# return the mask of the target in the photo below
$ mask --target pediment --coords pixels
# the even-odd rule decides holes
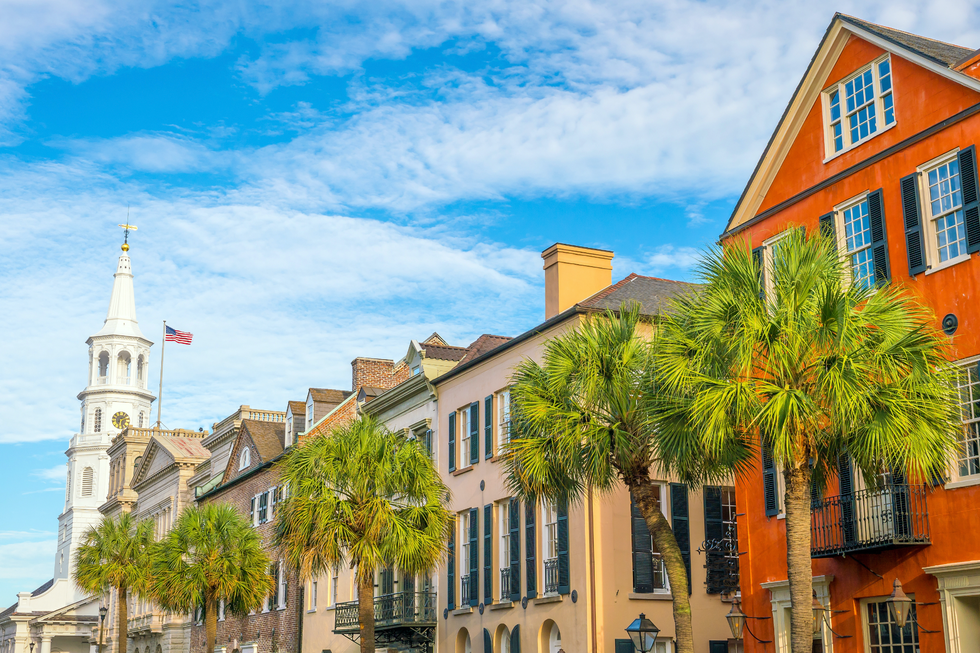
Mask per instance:
[[[139,466],[134,475],[132,487],[151,477],[159,471],[173,464],[176,461],[167,449],[161,446],[158,441],[154,438],[149,443],[143,455]]]

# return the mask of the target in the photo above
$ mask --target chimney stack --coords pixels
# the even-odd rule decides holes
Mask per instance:
[[[612,284],[612,260],[615,254],[611,251],[581,247],[557,243],[544,251],[541,256],[544,260],[546,300],[546,314],[545,319],[549,319]]]

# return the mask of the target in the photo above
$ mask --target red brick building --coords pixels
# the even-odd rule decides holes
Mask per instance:
[[[980,650],[980,546],[973,541],[980,524],[980,313],[976,307],[980,291],[980,219],[975,148],[980,138],[980,52],[839,15],[833,20],[735,208],[721,240],[746,243],[766,262],[773,246],[793,225],[833,233],[853,277],[866,284],[887,283],[906,287],[930,305],[952,342],[963,401],[963,449],[937,484],[911,485],[898,474],[884,474],[877,487],[867,487],[846,459],[840,461],[838,477],[814,506],[812,551],[814,586],[819,600],[834,611],[815,637],[813,651],[888,653],[920,651],[974,652]],[[738,484],[739,549],[746,553],[740,568],[744,612],[756,618],[748,626],[766,645],[745,634],[745,651],[789,651],[789,602],[781,482],[774,468],[768,484],[761,461],[752,475]],[[885,603],[897,578],[918,604],[907,626],[897,628]]]

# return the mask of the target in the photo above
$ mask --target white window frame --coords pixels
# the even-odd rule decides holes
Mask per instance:
[[[312,579],[310,582],[308,613],[312,613],[317,611],[318,587],[318,583],[317,579]]]
[[[280,559],[278,567],[278,576],[277,581],[278,585],[278,589],[277,593],[278,597],[278,603],[276,607],[277,610],[285,610],[287,607],[287,598],[286,594],[287,588],[287,580],[285,564]]]
[[[460,567],[457,575],[459,586],[459,605],[469,605],[469,588],[463,585],[463,580],[464,574],[467,578],[469,583],[473,581],[469,578],[470,572],[471,560],[470,556],[474,554],[471,550],[469,537],[470,517],[471,511],[467,510],[461,513],[460,526]]]
[[[501,451],[503,446],[509,443],[510,435],[511,400],[509,387],[496,392],[496,427],[497,449],[498,455]]]
[[[861,627],[862,635],[864,639],[864,651],[872,653],[870,638],[870,625],[868,621],[868,605],[872,603],[883,603],[890,597],[886,596],[862,598],[859,603],[859,616]],[[917,624],[910,613],[907,624],[911,622],[913,632],[917,633],[918,646],[915,648],[922,651],[921,632],[918,628]],[[887,646],[896,650],[902,650],[907,644],[896,645],[888,644]],[[916,597],[911,592],[908,596],[914,602]],[[886,613],[889,614],[889,623],[891,623],[890,611],[886,607]],[[888,651],[884,653],[892,653]]]
[[[794,228],[789,228],[763,241],[762,259],[763,271],[763,283],[767,299],[771,302],[774,298],[774,261],[773,257],[774,251],[774,247],[782,240],[789,236],[792,232]]]
[[[499,575],[501,569],[506,568],[510,569],[510,533],[509,516],[510,504],[509,500],[503,500],[498,503],[498,526],[500,542],[498,553],[499,566],[496,572]],[[500,596],[500,601],[509,600],[509,597]],[[498,587],[498,591],[502,588]]]
[[[847,239],[844,218],[844,212],[861,204],[869,201],[870,191],[866,190],[861,193],[852,197],[837,205],[833,209],[835,234],[838,253],[843,263],[846,283],[850,284],[853,280],[853,274],[851,256],[859,252],[871,249],[871,242],[857,250],[851,252],[847,250]],[[877,278],[870,288],[873,292],[877,286]],[[874,274],[873,254],[871,264],[872,274]]]
[[[950,481],[945,484],[945,489],[951,489],[976,485],[980,485],[980,472],[973,474],[961,474],[961,463],[965,457],[959,451],[948,468]],[[968,431],[971,427],[976,429],[978,441],[980,438],[980,409],[976,409],[962,422],[963,428],[964,445]],[[980,356],[974,356],[955,362],[955,366],[976,376],[977,372],[977,367],[980,363]],[[980,399],[980,385],[971,384],[974,388],[978,399]],[[962,387],[958,381],[958,387]]]
[[[457,410],[457,428],[460,436],[459,441],[459,446],[457,451],[458,463],[457,468],[462,469],[471,466],[470,458],[471,444],[470,442],[471,436],[469,425],[469,415],[470,405]]]
[[[335,607],[337,605],[339,593],[339,565],[335,564],[332,571],[331,584],[331,594],[330,603],[331,607]]]
[[[939,251],[935,221],[940,217],[947,215],[953,211],[936,216],[932,212],[928,175],[930,171],[947,164],[954,160],[958,160],[959,148],[955,148],[917,167],[917,182],[918,186],[926,262],[927,268],[924,274],[929,275],[946,268],[968,260],[972,257],[965,246],[964,251],[959,256],[940,263]],[[963,214],[962,193],[962,179],[961,181],[961,203],[958,210]]]
[[[823,114],[823,124],[825,156],[823,162],[825,163],[869,141],[897,125],[897,113],[895,109],[895,84],[894,63],[887,53],[864,65],[839,81],[830,85],[821,92],[821,102]],[[872,70],[876,127],[876,131],[865,137],[852,142],[851,140],[846,103],[846,84],[864,74],[868,69]],[[840,121],[842,132],[842,150],[835,151],[834,135],[831,126],[831,96],[836,90],[840,103]],[[891,88],[882,93],[879,66],[884,60],[889,60],[889,76],[891,80]],[[891,123],[885,124],[884,98],[889,95],[892,97],[893,118]]]
[[[558,555],[557,548],[558,544],[557,539],[557,509],[555,505],[547,501],[543,501],[540,509],[541,513],[541,521],[542,527],[541,531],[542,561],[554,559],[557,559]]]
[[[239,471],[242,471],[250,465],[250,447],[244,447],[240,453],[239,462]]]

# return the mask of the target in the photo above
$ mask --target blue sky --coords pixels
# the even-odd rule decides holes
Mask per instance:
[[[689,279],[697,251],[715,240],[835,10],[962,45],[980,47],[980,15],[975,4],[960,2],[728,2],[677,0],[402,2],[169,3],[119,0],[0,0],[0,325],[5,337],[0,353],[0,487],[9,505],[0,535],[0,605],[45,581],[51,573],[57,515],[63,507],[64,450],[76,424],[87,355],[84,340],[103,324],[125,213],[140,230],[131,238],[139,317],[145,334],[158,343],[161,320],[195,333],[194,345],[168,352],[163,422],[171,427],[205,428],[243,404],[278,410],[313,386],[349,387],[350,360],[358,355],[400,358],[410,341],[437,332],[460,345],[485,332],[514,335],[539,322],[544,312],[540,250],[557,241],[613,249],[616,280],[631,272]]]

